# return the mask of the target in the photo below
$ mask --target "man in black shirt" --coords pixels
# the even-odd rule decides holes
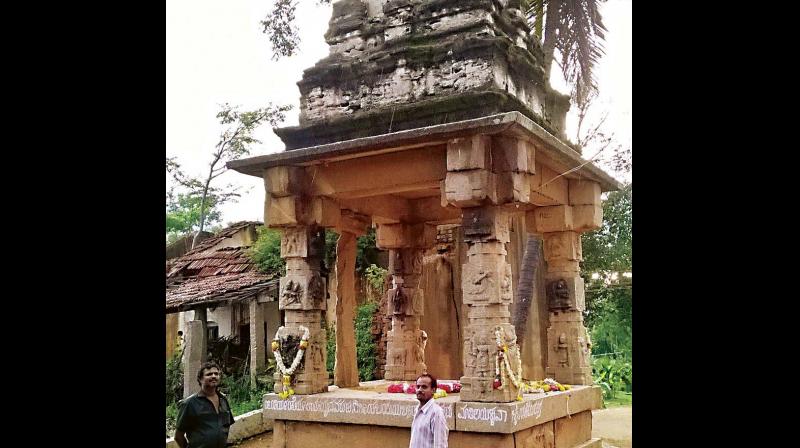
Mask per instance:
[[[197,380],[201,387],[200,391],[179,402],[175,436],[175,440],[181,448],[222,448],[226,446],[229,428],[234,423],[234,419],[227,398],[217,390],[220,380],[220,368],[216,363],[206,362],[197,373]]]

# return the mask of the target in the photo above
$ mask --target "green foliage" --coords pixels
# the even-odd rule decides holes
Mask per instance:
[[[366,294],[369,301],[378,302],[383,294],[385,293],[384,287],[388,274],[388,270],[374,264],[372,264],[365,269],[364,276],[366,280]]]
[[[272,8],[260,23],[263,27],[262,32],[267,35],[271,45],[273,53],[272,59],[277,60],[283,57],[289,57],[295,55],[299,49],[300,39],[297,28],[295,24],[295,12],[297,4],[297,0],[276,0],[273,4]],[[332,0],[317,0],[317,4],[330,4]]]
[[[253,261],[261,272],[268,273],[277,273],[280,275],[285,275],[285,262],[280,255],[281,233],[277,230],[262,226],[257,229],[258,234],[258,238],[250,250],[250,256]]]
[[[177,403],[170,403],[166,408],[166,427],[165,425],[166,433],[166,437],[173,437],[176,428],[177,410]]]
[[[598,272],[602,273],[615,272],[632,272],[632,184],[628,184],[621,191],[611,192],[603,203],[603,226],[598,230],[582,234],[582,247],[584,258],[581,269],[585,272]]]
[[[167,199],[166,210],[166,233],[169,235],[179,235],[199,230],[201,210],[201,197],[196,195],[180,193],[176,195],[169,195]],[[212,224],[219,223],[221,219],[221,212],[215,208],[217,204],[215,197],[211,196],[207,198],[206,209],[206,224]]]
[[[360,381],[369,381],[373,379],[376,366],[377,366],[377,346],[374,341],[371,332],[373,316],[379,305],[375,303],[367,303],[358,307],[355,319],[355,332],[357,364]],[[326,368],[331,375],[334,370],[336,345],[335,336],[335,328],[331,326],[327,328],[327,363]]]
[[[325,264],[328,270],[332,272],[335,266],[336,258],[336,251],[339,235],[339,234],[334,231],[326,229],[325,238],[325,254],[324,258]]]
[[[602,388],[605,403],[620,401],[620,392],[630,392],[632,384],[632,278],[622,274],[632,273],[632,183],[619,190],[609,194],[603,205],[603,226],[596,231],[584,234],[582,239],[584,259],[582,266],[586,287],[586,324],[591,332],[593,359],[593,381]],[[630,172],[630,151],[616,152],[614,162],[623,171]]]
[[[367,303],[358,307],[355,323],[355,329],[357,360],[360,381],[369,381],[373,379],[374,373],[377,363],[377,347],[375,343],[371,332],[373,316],[378,306],[376,303]]]
[[[216,116],[222,128],[218,142],[212,152],[208,172],[201,177],[190,176],[182,171],[179,163],[173,158],[166,157],[166,170],[176,184],[186,192],[182,194],[200,201],[198,217],[199,230],[203,230],[209,222],[209,211],[215,206],[219,206],[225,202],[239,196],[238,188],[231,184],[224,186],[211,185],[213,181],[227,171],[227,162],[238,159],[249,154],[251,145],[261,142],[253,136],[256,129],[264,123],[269,123],[274,129],[285,119],[285,112],[291,109],[291,106],[274,106],[271,102],[264,108],[241,112],[238,107],[224,103]],[[168,190],[168,204],[173,194],[175,185]]]
[[[625,391],[630,392],[632,384],[632,364],[622,359],[611,356],[602,356],[593,359],[592,366],[594,382],[602,388],[603,396],[604,400],[610,400],[615,399],[620,392]]]
[[[174,354],[172,358],[167,361],[166,366],[166,405],[177,403],[183,397],[183,371],[181,361],[183,350]]]
[[[270,379],[259,383],[256,389],[251,389],[251,380],[249,372],[238,372],[232,375],[223,375],[219,390],[228,397],[233,415],[237,416],[255,410],[260,409],[262,405],[263,395],[273,391],[273,383],[268,374],[261,377]]]
[[[376,233],[374,228],[370,228],[366,234],[357,238],[356,272],[360,274],[365,272],[369,265],[378,265],[378,256],[380,251],[376,246]]]
[[[177,415],[177,402],[182,399],[183,393],[183,374],[181,361],[183,350],[173,355],[166,363],[166,436],[171,437],[174,433]]]
[[[326,326],[327,338],[327,343],[326,350],[327,354],[326,365],[326,369],[330,377],[333,375],[335,365],[336,335],[336,330],[334,325],[330,325]]]
[[[365,269],[365,276],[371,288],[378,290],[383,289],[384,284],[386,280],[388,274],[388,270],[380,267],[374,264],[372,264]]]

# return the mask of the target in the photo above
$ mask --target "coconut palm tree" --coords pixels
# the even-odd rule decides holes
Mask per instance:
[[[599,11],[599,4],[607,0],[520,0],[520,9],[524,10],[531,26],[533,35],[541,45],[544,52],[544,63],[545,73],[549,74],[557,50],[560,57],[559,63],[565,80],[572,87],[571,98],[580,107],[586,103],[592,91],[596,91],[597,86],[593,70],[600,57],[604,54],[602,43],[607,31]]]

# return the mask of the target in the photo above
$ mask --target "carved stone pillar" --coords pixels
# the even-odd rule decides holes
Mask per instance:
[[[584,325],[582,313],[585,309],[584,281],[580,276],[579,262],[583,259],[580,232],[599,228],[602,223],[602,208],[600,204],[600,185],[594,182],[569,180],[569,205],[542,207],[528,213],[529,224],[533,224],[538,232],[543,234],[545,259],[547,263],[547,271],[545,275],[546,293],[550,324],[547,331],[547,342],[548,350],[546,375],[562,383],[584,385],[592,385],[591,364],[591,342],[588,331]]]
[[[390,263],[389,268],[392,284],[388,292],[388,304],[387,311],[392,320],[391,330],[387,333],[387,355],[384,378],[388,380],[414,381],[420,374],[427,372],[424,357],[424,351],[428,336],[420,327],[420,318],[424,311],[424,295],[420,282],[423,266],[423,253],[426,246],[432,244],[435,234],[435,227],[422,224],[412,226],[403,224],[386,224],[378,227],[377,241],[378,247],[390,249]]]
[[[510,322],[509,306],[513,301],[513,293],[511,267],[507,260],[505,245],[509,240],[509,215],[492,207],[477,207],[464,210],[462,225],[464,233],[464,239],[468,246],[467,260],[462,269],[462,300],[468,307],[468,322],[465,327],[463,352],[464,374],[461,378],[462,388],[460,395],[462,401],[501,402],[514,401],[520,391],[511,381],[505,379],[500,390],[494,387],[495,374],[499,368],[497,334],[510,346],[516,343],[515,328]],[[515,376],[518,352],[508,352],[509,362]]]
[[[304,332],[303,327],[308,329],[310,335],[304,357],[294,374],[292,386],[296,394],[313,394],[327,391],[328,379],[326,368],[326,333],[323,323],[323,313],[326,308],[325,292],[327,287],[320,273],[321,261],[324,251],[324,231],[316,226],[298,226],[284,228],[281,243],[281,255],[286,261],[286,276],[280,279],[279,308],[285,311],[285,326],[279,335],[283,338],[290,337],[298,343]],[[276,373],[276,392],[282,392],[281,373]],[[288,369],[294,359],[284,358],[284,364]]]

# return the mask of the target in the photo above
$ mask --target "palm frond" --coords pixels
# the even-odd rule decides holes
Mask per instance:
[[[555,47],[561,55],[560,66],[565,79],[572,87],[571,95],[578,105],[584,104],[587,100],[591,91],[596,90],[597,86],[594,69],[599,60],[605,53],[602,43],[605,38],[606,29],[599,11],[599,4],[606,0],[563,0],[559,2],[551,2],[559,5],[558,14],[558,21]]]

